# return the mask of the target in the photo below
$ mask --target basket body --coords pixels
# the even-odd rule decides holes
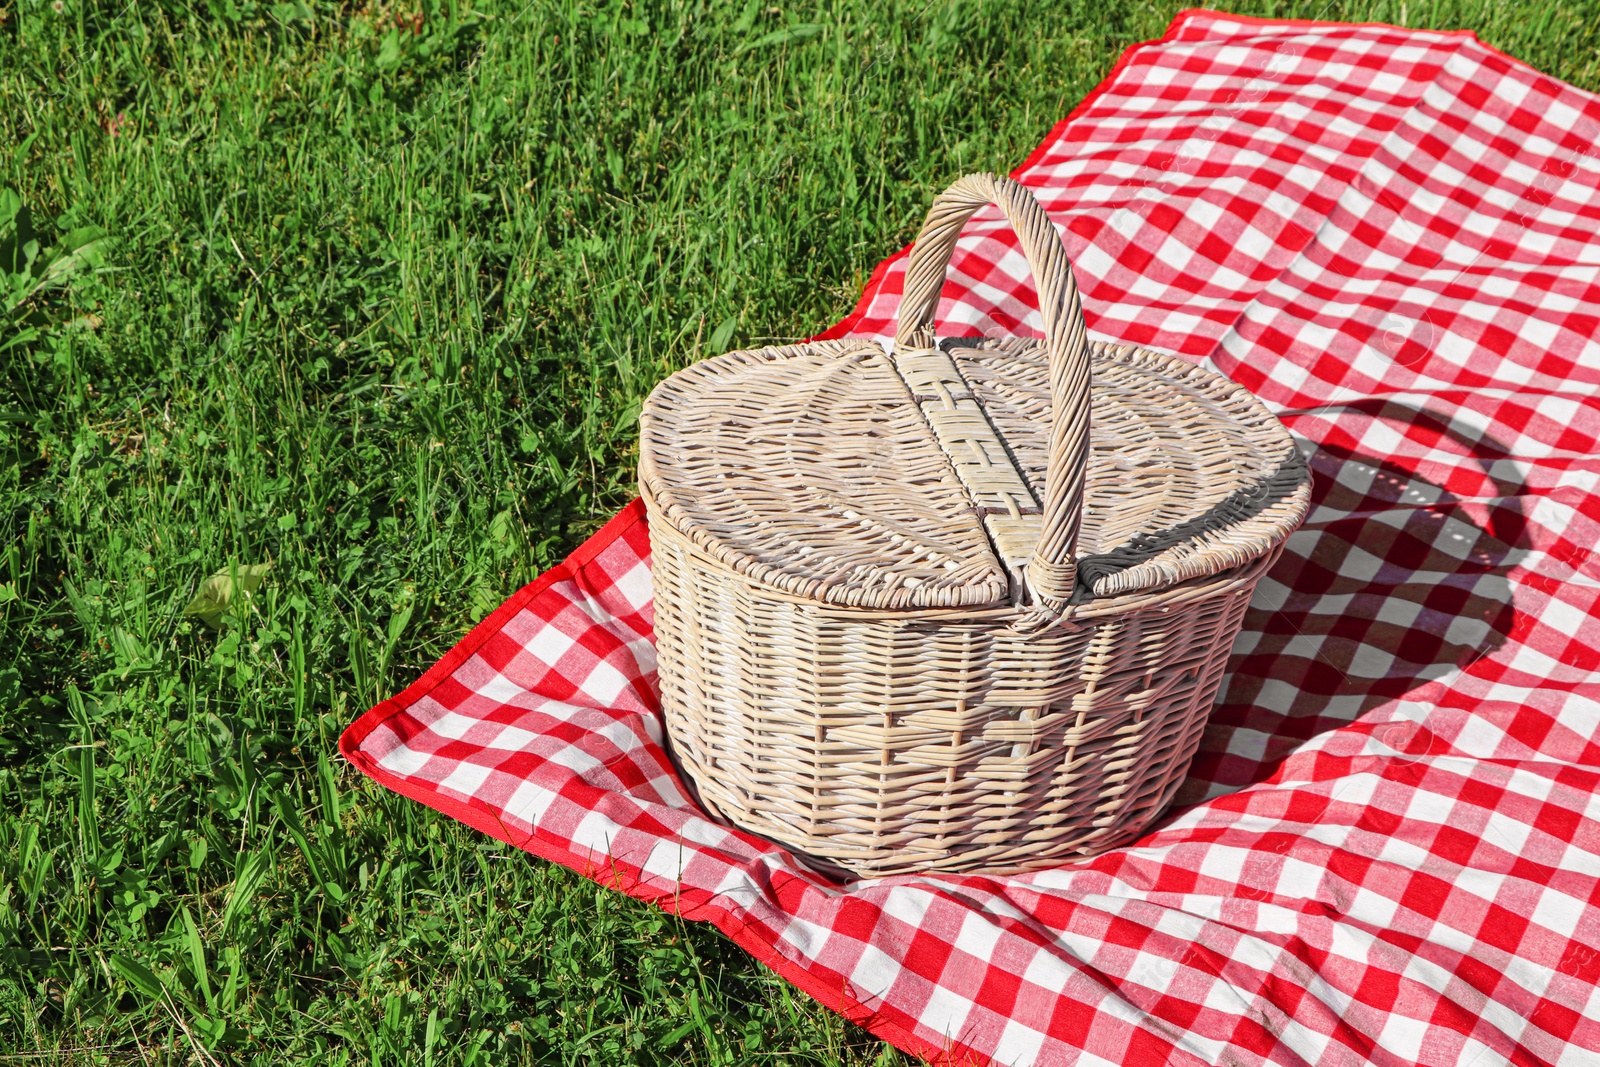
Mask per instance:
[[[750,456],[752,483],[718,497],[720,529],[693,527],[684,514],[685,451],[731,417],[718,391],[749,399],[752,438],[811,438],[787,413],[824,406],[782,370],[825,352],[845,360],[849,342],[723,356],[691,369],[685,385],[665,384],[650,405],[691,411],[707,425],[666,436],[648,419],[640,486],[650,519],[660,690],[670,749],[706,807],[729,822],[855,874],[1038,869],[1106,850],[1136,837],[1165,806],[1187,771],[1252,593],[1304,512],[1309,482],[1284,430],[1239,389],[1172,357],[1128,347],[1094,344],[1096,440],[1087,465],[1086,513],[1077,562],[1079,595],[1059,613],[1013,603],[880,604],[824,602],[809,583],[729,554],[728,538],[772,523],[750,503],[756,484],[778,476],[772,456]],[[1036,341],[952,345],[963,380],[1002,435],[1025,483],[1042,492],[1047,448],[1038,409],[1048,398],[1044,351]],[[823,415],[841,454],[911,451],[910,437],[888,438],[882,416],[856,427]],[[1260,468],[1248,479],[1230,468],[1208,485],[1207,469],[1250,447],[1252,439],[1218,439],[1253,419]],[[1187,408],[1222,387],[1228,417],[1195,442]],[[796,521],[824,521],[812,494],[797,485],[791,491]],[[863,477],[888,474],[880,461],[834,484],[820,497],[838,497]],[[775,566],[803,552],[779,540],[759,545]],[[830,546],[835,553],[892,550],[888,541]],[[895,496],[877,483],[855,491],[862,513],[872,495]],[[1287,448],[1275,465],[1264,441],[1276,434]],[[738,470],[700,480],[722,486]],[[857,389],[847,410],[862,418]],[[882,520],[908,526],[914,513]]]
[[[1103,600],[1042,630],[1030,627],[1033,613],[1013,608],[886,612],[808,602],[744,577],[651,515],[652,563],[662,704],[672,751],[707,807],[732,823],[861,875],[967,870],[1018,871],[1047,867],[1116,846],[1139,834],[1172,797],[1192,758],[1251,594],[1277,550],[1234,572],[1150,595]]]

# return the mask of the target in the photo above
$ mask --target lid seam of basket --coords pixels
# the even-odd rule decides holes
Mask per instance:
[[[962,367],[961,362],[954,357],[954,349],[963,341],[972,340],[969,338],[947,338],[938,342],[939,349],[950,356],[952,364],[976,402],[999,442],[1013,468],[1035,502],[1035,507],[1042,509],[1040,494],[1036,492],[1027,475],[1026,469],[1017,456],[1010,440],[1000,432],[980,394],[973,386]]]
[[[901,368],[897,353],[898,346],[884,345],[888,362],[910,398],[912,407],[929,431],[966,496],[995,561],[1007,579],[1009,598],[1013,604],[1020,604],[1027,591],[1027,585],[1021,574],[1012,573],[987,521],[988,514],[1000,512],[980,505],[973,488],[968,482],[943,436],[924,411],[918,393]],[[967,394],[973,401],[993,442],[997,444],[1032,504],[1023,514],[1043,513],[1042,505],[1008,442],[995,424],[986,407],[943,342],[934,337],[931,350],[945,355]]]

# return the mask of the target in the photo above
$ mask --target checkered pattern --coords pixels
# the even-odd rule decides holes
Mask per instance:
[[[952,1064],[1600,1064],[1600,503],[1600,99],[1544,77],[1466,36],[1363,26],[1260,21],[1189,11],[1157,42],[1138,46],[1017,172],[1064,228],[1093,332],[1205,361],[1263,396],[1298,437],[1314,473],[1314,512],[1256,595],[1190,779],[1168,819],[1132,847],[1035,875],[904,877],[831,884],[773,845],[713,823],[695,807],[664,752],[654,684],[648,533],[637,502],[559,567],[514,596],[406,693],[373,709],[345,734],[343,752],[373,778],[503,839],[720,929],[799,987],[901,1047]],[[940,310],[943,334],[1036,332],[1033,290],[1014,238],[991,212],[968,227]],[[881,266],[856,312],[833,332],[891,335],[905,261]]]

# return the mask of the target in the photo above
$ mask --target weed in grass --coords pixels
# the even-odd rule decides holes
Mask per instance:
[[[0,1060],[44,1064],[896,1063],[900,1056],[793,991],[715,934],[541,863],[358,779],[333,756],[335,736],[358,712],[416,677],[478,618],[572,547],[633,494],[634,421],[642,398],[665,373],[733,345],[808,336],[845,313],[875,262],[909,239],[932,193],[965,170],[1011,168],[1102,77],[1124,45],[1159,35],[1178,4],[939,0],[775,6],[763,0],[371,0],[362,7],[316,0],[13,1],[0,12],[0,379],[0,854]],[[1592,4],[1248,3],[1254,13],[1472,26],[1493,43],[1581,85],[1600,83]]]

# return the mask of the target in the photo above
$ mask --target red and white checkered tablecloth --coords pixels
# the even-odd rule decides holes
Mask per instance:
[[[654,681],[648,534],[637,502],[558,567],[512,597],[412,687],[363,716],[343,737],[343,753],[378,781],[513,844],[718,928],[796,985],[896,1045],[938,1061],[1019,1064],[1600,1065],[1600,525],[1600,98],[1548,78],[1463,34],[1242,18],[1192,10],[1159,40],[1135,48],[1017,172],[1064,229],[1093,333],[1175,352],[1214,367],[1257,392],[1297,435],[1314,473],[1314,512],[1257,593],[1188,783],[1167,820],[1133,846],[1028,877],[906,876],[832,885],[771,844],[712,822],[693,806],[664,752]],[[991,212],[968,227],[941,307],[942,333],[1036,331],[1032,288],[1014,238]],[[877,271],[857,311],[831,333],[890,334],[905,262],[896,256]]]

